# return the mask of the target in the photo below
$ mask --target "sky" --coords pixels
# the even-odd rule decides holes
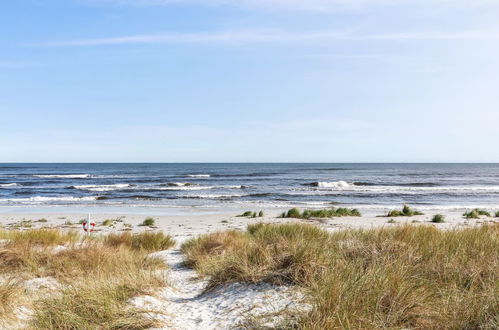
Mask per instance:
[[[0,162],[499,162],[499,0],[105,0],[18,0],[0,2]]]

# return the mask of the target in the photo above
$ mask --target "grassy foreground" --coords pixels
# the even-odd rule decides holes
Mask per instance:
[[[132,297],[150,292],[156,288],[166,286],[165,278],[158,271],[166,267],[163,261],[157,258],[148,257],[149,252],[171,248],[175,243],[169,236],[158,233],[149,233],[135,234],[125,233],[99,237],[85,238],[74,232],[64,232],[53,229],[40,229],[23,231],[0,231],[0,239],[4,240],[0,245],[0,329],[2,321],[9,321],[15,306],[26,305],[34,312],[33,318],[28,327],[34,329],[144,329],[161,326],[157,322],[150,318],[145,311],[128,306],[128,302]],[[55,280],[58,286],[45,294],[27,293],[21,284],[23,281],[47,277]],[[53,248],[59,245],[59,250]]]
[[[305,329],[383,329],[499,329],[499,225],[493,225],[442,232],[432,226],[406,226],[367,230],[346,230],[330,233],[309,225],[295,224],[274,225],[258,224],[249,226],[246,232],[230,231],[208,234],[186,242],[182,247],[188,262],[202,275],[210,276],[210,288],[229,282],[256,282],[289,283],[303,286],[309,294],[313,310],[297,317],[297,327]]]

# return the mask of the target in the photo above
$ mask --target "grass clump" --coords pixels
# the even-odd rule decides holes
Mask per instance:
[[[499,211],[496,211],[495,216],[497,218],[499,218]]]
[[[436,223],[444,223],[445,221],[445,216],[441,214],[437,214],[433,216],[431,222]]]
[[[253,213],[252,211],[245,211],[245,212],[237,216],[238,217],[250,217],[254,214]]]
[[[138,225],[141,226],[148,226],[150,227],[155,225],[155,220],[151,217],[146,218],[141,224]]]
[[[115,220],[109,219],[107,219],[103,221],[102,225],[105,226],[109,226],[113,225],[114,221]]]
[[[166,250],[175,246],[175,242],[171,236],[163,234],[162,232],[157,232],[153,233],[149,232],[145,232],[136,234],[133,234],[129,232],[117,234],[110,234],[104,237],[104,242],[107,246],[111,246],[115,247],[123,245],[136,250],[144,250],[149,252],[156,251]]]
[[[496,329],[499,325],[499,296],[498,277],[499,225],[441,231],[432,226],[414,226],[408,225],[366,230],[345,230],[329,233],[311,225],[295,224],[272,225],[259,223],[248,227],[246,232],[229,231],[205,235],[182,244],[182,249],[189,263],[202,275],[210,277],[210,288],[232,282],[251,282],[292,283],[304,287],[313,306],[311,311],[299,315],[297,329],[340,329],[345,327],[355,329],[435,329],[439,328],[460,329]]]
[[[18,231],[12,230],[10,231],[0,230],[0,239],[6,239],[10,241],[6,245],[26,244],[46,246],[61,245],[68,243],[72,243],[77,241],[80,239],[80,235],[77,232],[73,231],[62,232],[62,231],[55,229],[31,229],[33,230]]]
[[[259,213],[257,213],[253,211],[247,211],[237,216],[238,217],[247,217],[251,218],[262,217],[264,216],[264,212],[263,211],[259,211]]]
[[[12,311],[18,299],[21,292],[21,288],[18,282],[14,280],[9,278],[10,279],[0,279],[0,319],[5,317],[9,315]]]
[[[127,306],[127,301],[134,296],[145,293],[141,284],[131,280],[112,283],[101,280],[97,282],[93,281],[91,285],[75,285],[63,290],[60,296],[39,301],[35,305],[35,314],[31,325],[36,329],[147,329],[161,327],[159,323],[148,316],[146,311],[133,308]]]
[[[491,214],[487,211],[482,209],[476,208],[466,212],[462,215],[466,218],[469,219],[480,219],[480,216],[484,216],[491,217]]]
[[[302,213],[298,208],[293,208],[285,212],[283,212],[280,217],[283,218],[297,218],[302,219],[321,218],[325,218],[340,217],[349,216],[358,217],[362,216],[360,212],[356,209],[341,208],[337,208],[314,210],[304,210]]]
[[[404,205],[402,209],[403,210],[395,210],[389,211],[386,217],[408,217],[420,215],[423,215],[423,213],[412,209],[412,208],[407,205]]]
[[[37,222],[44,223],[48,222],[48,220],[44,218],[40,218],[42,219],[37,220]]]
[[[12,315],[12,307],[20,290],[15,282],[4,282],[9,278],[29,279],[41,277],[49,277],[64,285],[49,294],[34,298],[33,307],[34,314],[29,328],[40,329],[143,329],[162,326],[156,321],[152,320],[146,311],[128,306],[129,299],[142,294],[151,294],[154,289],[167,285],[164,276],[158,271],[167,268],[163,260],[147,255],[153,251],[174,245],[172,238],[161,233],[145,233],[134,235],[130,239],[121,238],[117,239],[100,237],[88,240],[72,232],[42,229],[22,231],[0,231],[0,236],[7,240],[0,248],[0,318],[6,319],[5,313]],[[51,246],[63,244],[66,248],[55,252]]]

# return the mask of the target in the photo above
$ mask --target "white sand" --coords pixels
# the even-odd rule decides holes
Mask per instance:
[[[486,222],[491,222],[499,220],[498,218],[465,219],[462,215],[464,209],[450,211],[432,210],[423,210],[425,214],[421,216],[392,218],[396,221],[395,225],[387,222],[391,219],[377,216],[386,214],[388,210],[362,209],[363,217],[348,217],[328,219],[319,221],[315,220],[283,219],[277,217],[283,210],[267,210],[264,217],[258,218],[237,217],[238,212],[222,212],[218,214],[200,215],[165,216],[154,216],[154,209],[151,209],[151,216],[155,221],[155,228],[138,226],[148,216],[135,214],[112,214],[100,213],[90,215],[97,224],[95,234],[126,230],[140,231],[149,230],[161,230],[173,236],[178,242],[206,233],[229,229],[237,229],[244,230],[248,224],[260,222],[273,223],[293,222],[312,223],[329,230],[335,230],[345,228],[370,228],[396,225],[405,223],[426,224],[431,224],[443,229],[470,226]],[[77,222],[88,215],[81,213],[9,213],[0,214],[0,226],[9,227],[19,227],[23,221],[32,221],[23,224],[33,228],[46,227],[54,227],[79,230],[83,232],[81,226]],[[444,214],[446,219],[445,223],[437,224],[431,223],[431,219],[437,213]],[[107,219],[118,219],[113,226],[108,227],[102,226],[102,222]],[[46,219],[48,222],[36,222],[40,219]],[[64,225],[68,222],[74,225]],[[489,210],[493,213],[497,210]]]
[[[258,319],[261,325],[273,326],[283,321],[282,317],[294,314],[298,311],[308,310],[310,306],[304,302],[304,296],[297,287],[275,286],[264,284],[253,285],[236,283],[212,290],[204,293],[207,282],[198,278],[197,274],[194,270],[183,267],[183,254],[177,249],[151,254],[164,258],[171,268],[168,275],[171,287],[165,288],[153,296],[142,296],[134,298],[130,303],[134,306],[151,311],[150,315],[164,323],[168,329],[229,329],[240,326],[247,320]],[[275,317],[275,313],[281,316]]]

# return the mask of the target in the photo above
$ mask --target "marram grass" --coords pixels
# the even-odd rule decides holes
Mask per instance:
[[[283,213],[279,216],[282,218],[295,218],[302,219],[321,218],[325,218],[342,217],[347,216],[358,217],[362,216],[360,212],[356,209],[342,208],[336,208],[326,209],[312,210],[308,209],[301,211],[297,208],[293,208]]]
[[[29,325],[29,329],[146,329],[162,326],[148,316],[147,311],[129,307],[128,300],[137,295],[149,293],[160,287],[166,286],[166,280],[160,271],[166,268],[166,264],[160,259],[147,255],[152,251],[162,250],[172,247],[175,243],[170,236],[159,233],[149,233],[115,235],[111,238],[105,236],[88,239],[74,233],[55,230],[31,230],[27,231],[0,231],[0,237],[5,240],[0,247],[0,322],[12,318],[13,307],[18,306],[18,300],[31,301],[34,313]],[[39,296],[35,299],[28,297],[18,282],[5,280],[14,277],[19,281],[35,278],[52,277],[62,285],[60,290],[50,295]],[[63,250],[53,250],[54,245],[65,245]]]
[[[305,289],[313,306],[312,312],[300,314],[298,328],[313,329],[499,329],[499,225],[485,225],[481,227],[442,231],[430,226],[415,226],[407,225],[387,228],[366,230],[346,230],[330,233],[309,225],[295,224],[274,225],[258,224],[249,226],[246,232],[231,231],[205,235],[187,242],[182,247],[188,261],[201,275],[210,277],[210,288],[230,282],[264,282],[297,284]]]

